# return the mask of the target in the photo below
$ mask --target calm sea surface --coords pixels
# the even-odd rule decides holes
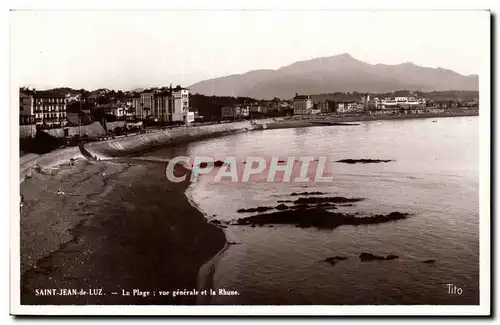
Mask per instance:
[[[336,211],[372,215],[395,211],[412,213],[408,219],[378,225],[342,226],[332,230],[304,229],[288,225],[269,227],[230,226],[225,230],[228,239],[242,244],[229,247],[218,260],[213,278],[213,287],[239,291],[239,296],[215,296],[210,302],[214,304],[479,304],[479,216],[478,117],[458,117],[451,118],[386,121],[370,121],[351,126],[330,126],[245,132],[151,152],[147,156],[167,158],[177,155],[208,156],[220,159],[234,155],[241,170],[246,156],[279,157],[300,156],[327,157],[329,162],[351,158],[390,159],[395,161],[378,164],[330,164],[327,173],[333,175],[333,181],[328,183],[270,183],[258,178],[246,183],[214,182],[212,176],[201,176],[186,193],[208,217],[230,221],[253,214],[236,213],[241,208],[278,205],[277,201],[298,198],[289,196],[292,192],[321,191],[337,196],[367,198],[349,207],[341,207]],[[362,252],[384,255],[397,254],[400,259],[388,261],[361,262],[357,256]],[[338,255],[349,257],[333,266],[324,262],[325,258]],[[448,293],[448,283],[463,289],[461,296]],[[436,259],[436,264],[423,264],[426,259]]]

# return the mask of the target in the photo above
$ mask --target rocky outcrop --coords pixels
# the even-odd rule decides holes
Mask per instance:
[[[339,261],[345,260],[349,259],[347,257],[339,256],[335,256],[333,257],[329,257],[324,260],[326,262],[332,265],[334,265]]]
[[[372,159],[342,159],[335,162],[351,164],[361,163],[365,164],[372,163],[385,163],[393,161],[394,160],[390,160]]]
[[[343,203],[358,202],[364,200],[364,198],[356,198],[336,197],[302,197],[294,201],[294,204],[312,204],[331,203]]]
[[[399,256],[395,255],[390,254],[392,255],[387,255],[385,258],[385,260],[390,260],[399,259]]]
[[[363,262],[367,261],[382,260],[391,260],[398,259],[399,257],[399,256],[391,254],[384,257],[384,256],[375,255],[370,253],[361,253],[359,256],[360,260]]]
[[[286,210],[290,208],[286,205],[284,204],[279,204],[279,205],[275,207],[275,209],[280,210]]]
[[[320,195],[327,194],[327,193],[316,191],[312,192],[302,192],[298,193],[294,192],[289,195],[291,196],[298,196],[315,195]]]
[[[364,262],[365,261],[381,260],[385,260],[385,257],[383,256],[376,255],[369,253],[361,253],[359,256],[360,260]]]
[[[320,229],[333,229],[342,225],[361,225],[376,224],[405,219],[410,215],[406,213],[395,212],[385,215],[375,215],[367,217],[357,217],[353,214],[331,212],[321,208],[313,207],[315,208],[308,208],[292,209],[264,214],[260,214],[244,218],[240,218],[234,223],[237,225],[274,224],[289,224],[303,228],[314,227]]]
[[[270,207],[261,206],[254,208],[250,208],[246,209],[242,208],[237,210],[238,213],[248,213],[259,212],[263,212],[268,211],[274,209],[274,207]]]

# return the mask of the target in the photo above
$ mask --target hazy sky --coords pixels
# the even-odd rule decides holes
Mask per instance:
[[[188,85],[204,79],[245,72],[256,69],[274,69],[302,60],[345,53],[368,63],[396,64],[410,61],[418,65],[451,69],[462,74],[479,73],[489,26],[488,12],[446,11],[387,12],[337,11],[53,11],[16,11],[11,13],[11,75],[14,82],[39,88],[62,86],[92,89],[103,87],[127,89],[172,84]]]

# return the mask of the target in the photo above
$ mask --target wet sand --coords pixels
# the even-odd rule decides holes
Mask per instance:
[[[223,231],[207,221],[201,212],[191,206],[184,193],[190,182],[170,183],[165,176],[165,163],[130,160],[94,161],[78,160],[74,166],[64,165],[54,170],[52,175],[36,173],[20,185],[24,201],[21,210],[21,304],[120,304],[196,304],[196,296],[160,296],[158,291],[189,290],[196,289],[199,268],[223,248],[226,240]],[[82,289],[87,291],[95,289],[94,295],[82,295],[50,296],[40,295],[40,289]],[[149,297],[131,295],[134,289],[151,292]],[[176,174],[188,173],[184,168],[178,168]],[[130,291],[131,296],[122,296],[122,290]]]

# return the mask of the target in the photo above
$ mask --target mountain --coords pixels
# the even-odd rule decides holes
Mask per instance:
[[[398,90],[433,91],[456,90],[478,90],[478,75],[464,76],[453,71],[441,68],[432,68],[418,66],[410,62],[394,65],[377,64],[373,65],[360,61],[346,53],[334,56],[318,58],[294,63],[276,70],[255,70],[242,74],[238,74],[202,81],[189,86],[191,93],[197,93],[205,95],[230,96],[241,96],[266,99],[279,98],[292,98],[296,93],[305,94],[317,94],[337,92],[366,92],[377,93],[390,92]]]

